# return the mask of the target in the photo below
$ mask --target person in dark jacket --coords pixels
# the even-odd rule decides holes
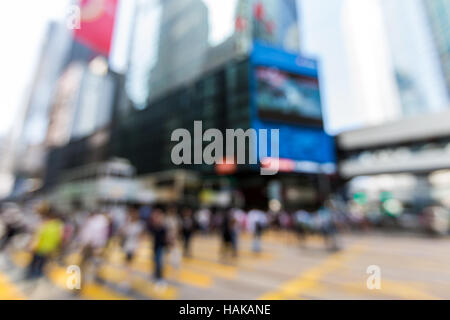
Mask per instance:
[[[167,229],[164,223],[164,214],[162,210],[156,209],[152,214],[151,218],[150,231],[153,236],[153,249],[154,271],[154,277],[156,281],[163,281],[163,271],[164,255],[165,249],[167,245]]]
[[[187,208],[182,211],[181,216],[181,230],[183,242],[183,254],[185,257],[189,257],[191,253],[190,250],[190,246],[192,234],[194,233],[195,227],[192,210],[188,208]]]
[[[221,252],[223,258],[226,258],[231,251],[232,257],[237,257],[237,247],[236,222],[233,215],[231,211],[223,211],[222,228],[222,245]]]

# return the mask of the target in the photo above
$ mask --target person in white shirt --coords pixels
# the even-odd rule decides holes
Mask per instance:
[[[261,239],[263,230],[267,225],[267,218],[265,213],[260,210],[254,209],[249,211],[248,216],[248,223],[249,229],[253,235],[253,239],[252,250],[256,253],[260,253],[262,249],[261,246]]]
[[[141,236],[144,230],[144,226],[142,222],[139,218],[139,214],[136,210],[132,210],[129,214],[127,220],[125,224],[120,231],[120,232],[124,239],[123,245],[123,249],[126,255],[126,260],[129,265],[132,261],[136,252],[139,247]]]
[[[99,213],[95,213],[90,215],[82,226],[79,235],[79,239],[81,247],[81,265],[83,265],[87,262],[92,258],[101,254],[107,243],[109,234],[109,222],[107,218],[104,214]]]

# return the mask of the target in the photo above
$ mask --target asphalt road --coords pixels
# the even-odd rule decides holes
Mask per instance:
[[[103,263],[97,270],[98,281],[88,281],[79,295],[67,289],[67,266],[76,264],[79,256],[74,253],[61,262],[49,264],[46,270],[46,277],[38,281],[23,281],[23,271],[30,258],[29,252],[18,250],[0,254],[0,299],[450,299],[450,239],[435,239],[417,235],[375,234],[348,234],[339,236],[340,251],[333,252],[327,251],[322,238],[312,237],[302,244],[293,235],[270,231],[264,235],[262,253],[257,255],[251,251],[251,237],[245,234],[240,237],[238,258],[220,258],[220,239],[215,236],[196,236],[193,241],[191,258],[179,260],[177,254],[167,255],[165,273],[168,282],[156,285],[151,279],[152,261],[149,242],[143,243],[131,266],[126,267],[123,252],[116,246],[111,246],[106,255],[107,263]]]

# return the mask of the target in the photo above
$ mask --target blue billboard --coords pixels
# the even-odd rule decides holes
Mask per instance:
[[[318,65],[316,61],[270,47],[259,42],[255,42],[253,48],[250,59],[251,63],[250,81],[251,95],[251,126],[255,129],[279,129],[279,158],[293,163],[290,167],[296,169],[293,171],[318,173],[334,173],[336,163],[334,140],[324,131],[318,74]]]

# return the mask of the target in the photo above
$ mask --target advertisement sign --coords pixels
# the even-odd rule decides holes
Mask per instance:
[[[106,56],[109,56],[117,8],[118,0],[81,0],[79,4],[81,11],[81,16],[80,27],[74,30],[74,35],[76,40],[84,45],[97,52]]]
[[[276,119],[290,121],[311,119],[311,122],[320,124],[322,121],[322,115],[319,83],[317,77],[310,77],[287,72],[271,67],[258,66],[255,70],[257,83],[256,100],[260,118]]]
[[[215,166],[215,170],[218,175],[230,175],[234,174],[237,170],[237,164],[234,158],[227,158],[225,157],[222,162],[223,163],[217,163]]]
[[[250,61],[252,65],[251,82],[251,128],[258,130],[279,130],[279,160],[273,159],[259,159],[263,167],[270,165],[273,161],[277,161],[281,171],[287,172],[324,173],[331,174],[335,172],[335,165],[336,161],[334,139],[324,131],[322,116],[318,70],[318,65],[315,60],[287,52],[255,41]]]

